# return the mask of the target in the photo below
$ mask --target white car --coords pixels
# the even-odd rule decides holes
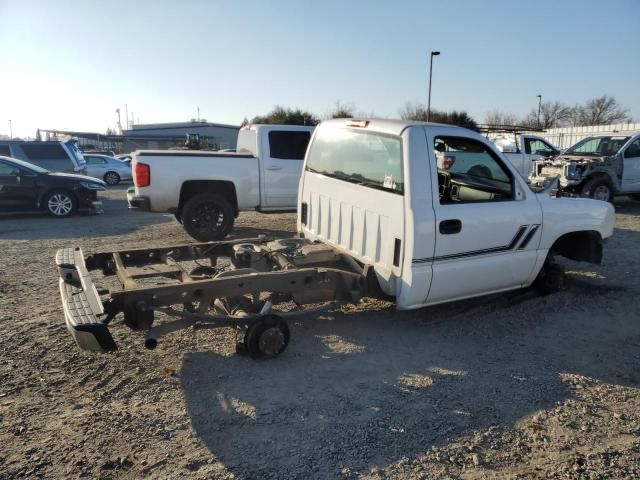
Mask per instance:
[[[131,167],[116,158],[105,155],[85,153],[83,155],[86,162],[87,175],[102,180],[109,185],[116,185],[122,181],[128,181],[132,180],[132,174]]]

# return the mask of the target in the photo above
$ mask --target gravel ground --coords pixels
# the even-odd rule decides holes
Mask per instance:
[[[40,216],[0,218],[0,319],[2,323],[0,375],[0,478],[300,478],[418,479],[423,478],[640,478],[640,204],[621,199],[617,204],[617,230],[607,245],[602,267],[566,262],[571,284],[565,292],[543,297],[520,291],[409,312],[397,312],[384,302],[368,301],[355,307],[301,317],[291,324],[293,340],[285,354],[276,360],[257,362],[234,354],[234,332],[230,329],[175,333],[163,340],[155,351],[145,351],[141,335],[126,329],[118,318],[112,330],[121,349],[109,355],[80,352],[66,331],[58,294],[54,253],[61,246],[81,245],[85,252],[177,243],[190,240],[172,216],[127,212],[124,186],[103,194],[105,214],[58,220]],[[294,215],[242,214],[234,235],[242,238],[265,232],[284,234],[295,229]]]

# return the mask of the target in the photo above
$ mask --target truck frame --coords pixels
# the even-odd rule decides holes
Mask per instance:
[[[163,248],[147,248],[95,253],[85,256],[80,248],[67,248],[57,251],[56,262],[60,275],[59,284],[67,328],[82,349],[96,351],[112,351],[118,348],[107,326],[117,314],[124,313],[124,325],[136,331],[144,331],[145,347],[154,349],[163,335],[184,328],[213,328],[234,325],[243,333],[237,348],[255,358],[275,356],[283,352],[289,341],[289,331],[285,317],[310,310],[304,306],[315,305],[317,310],[341,302],[357,302],[362,296],[379,294],[368,270],[350,257],[326,245],[297,238],[282,239],[262,238],[179,245]],[[94,286],[89,271],[100,270],[106,276],[116,275],[123,289],[111,292],[104,301],[99,295],[110,293]],[[154,326],[154,312],[163,312],[178,318]],[[295,306],[287,311],[272,311],[276,305]],[[187,269],[185,262],[197,263],[194,269]],[[138,283],[144,278],[146,285]],[[163,284],[172,279],[172,284]]]

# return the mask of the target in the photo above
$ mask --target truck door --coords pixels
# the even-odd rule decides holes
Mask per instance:
[[[627,146],[623,153],[623,166],[622,191],[627,192],[640,192],[640,136]]]
[[[524,177],[527,178],[532,173],[533,161],[538,160],[555,155],[557,150],[540,138],[536,137],[526,136],[524,138],[524,170],[525,168]]]
[[[508,167],[501,157],[482,137],[466,136],[457,129],[427,128],[432,170],[432,186],[436,224],[434,256],[427,260],[433,264],[433,279],[427,302],[435,303],[489,293],[523,286],[531,276],[537,259],[537,247],[540,241],[542,217],[540,205],[533,194],[516,172]],[[437,169],[434,151],[445,152],[451,160],[447,169]],[[457,165],[456,156],[466,157],[465,161]],[[469,167],[471,157],[475,163]]]
[[[263,146],[261,159],[263,166],[264,209],[286,209],[295,210],[297,203],[298,186],[300,179],[305,153],[311,135],[309,131],[295,131],[271,130],[263,141]]]
[[[26,173],[22,171],[17,167],[7,162],[0,161],[0,211],[9,212],[33,210],[36,205],[35,175]]]

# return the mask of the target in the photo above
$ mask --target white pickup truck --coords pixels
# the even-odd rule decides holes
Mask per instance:
[[[496,146],[507,158],[514,166],[520,175],[526,179],[531,174],[534,162],[559,155],[560,150],[543,138],[535,135],[527,134],[518,134],[515,138],[508,136],[499,136],[491,138]]]
[[[240,211],[253,210],[264,212],[295,211],[298,187],[305,152],[314,127],[281,125],[252,125],[241,128],[238,135],[236,153],[186,150],[148,151],[136,151],[133,155],[132,164],[134,185],[127,194],[130,209],[155,212],[172,212],[192,237],[200,241],[220,240],[230,232]]]
[[[180,329],[240,325],[245,329],[238,348],[256,358],[277,356],[285,350],[291,335],[285,318],[326,301],[358,302],[363,296],[393,299],[399,309],[410,309],[529,286],[535,282],[546,291],[559,287],[563,273],[552,262],[554,254],[597,264],[603,259],[603,241],[614,233],[614,209],[609,203],[585,198],[556,198],[544,193],[534,193],[489,140],[472,131],[452,126],[388,120],[329,120],[317,127],[308,149],[298,195],[297,239],[258,238],[94,253],[86,257],[78,247],[59,250],[56,259],[60,275],[60,290],[68,329],[82,349],[102,351],[117,348],[106,324],[122,312],[126,326],[144,333],[146,347],[155,348],[160,337]],[[437,153],[442,143],[447,152],[473,152],[477,164],[468,171],[458,170],[456,162],[447,171],[437,167]],[[89,271],[99,270],[104,275],[117,275],[123,288],[100,298]],[[154,324],[155,310],[177,317]]]

